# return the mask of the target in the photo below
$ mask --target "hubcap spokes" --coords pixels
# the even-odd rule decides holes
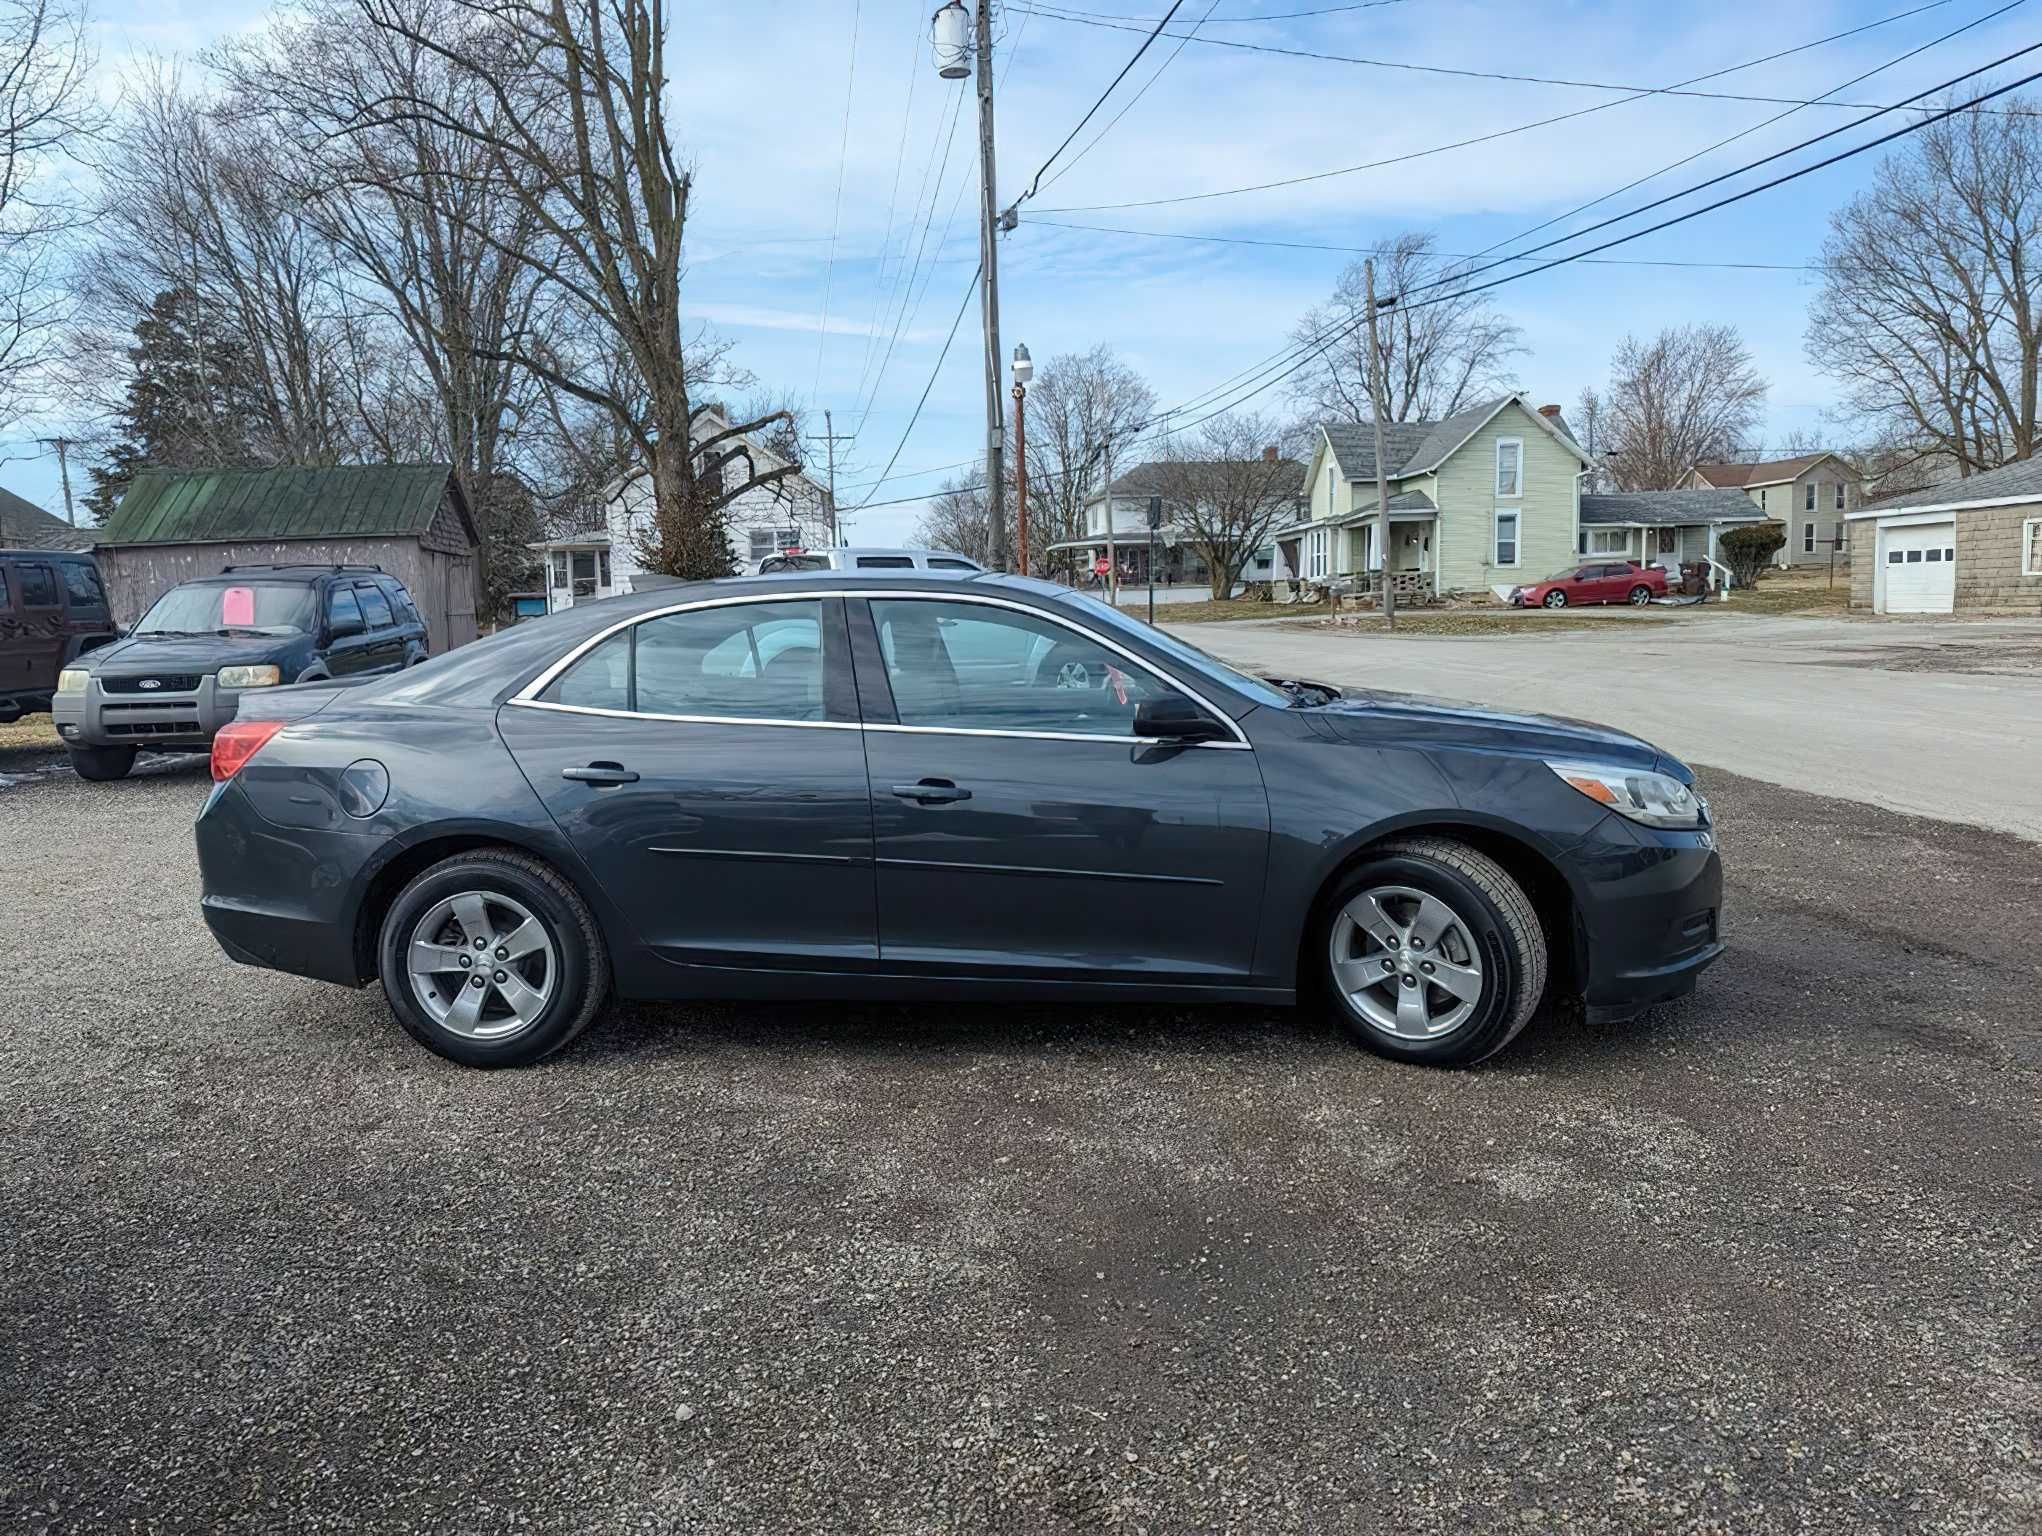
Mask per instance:
[[[471,1038],[498,1039],[521,1031],[537,1021],[557,986],[558,967],[553,946],[538,918],[520,903],[497,892],[464,892],[437,902],[414,926],[407,952],[407,968],[414,997],[427,1014],[448,1030]]]
[[[1483,994],[1484,978],[1480,954],[1467,923],[1440,897],[1406,886],[1382,886],[1363,891],[1347,903],[1333,923],[1330,958],[1335,982],[1352,1006],[1374,1027],[1400,1040],[1435,1039],[1465,1025]]]

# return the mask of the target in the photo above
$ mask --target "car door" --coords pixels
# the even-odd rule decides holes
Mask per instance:
[[[877,959],[868,786],[840,601],[796,595],[698,602],[622,625],[539,677],[498,712],[500,734],[558,826],[653,950],[679,963],[726,968],[870,971]]]
[[[1223,744],[1162,744],[1132,735],[1133,712],[1143,700],[1184,691],[1159,671],[1079,624],[1009,600],[879,595],[850,603],[871,797],[881,962],[890,973],[1010,974],[1040,980],[1234,982],[1251,973],[1267,847],[1268,807],[1255,755],[1230,724]]]
[[[63,600],[54,565],[43,561],[22,561],[13,566],[16,607],[14,614],[16,643],[21,664],[19,687],[34,690],[53,690],[64,659],[65,627]]]
[[[369,670],[374,640],[367,632],[366,619],[352,583],[335,581],[327,590],[325,604],[326,669],[334,678],[357,674]]]
[[[385,593],[372,581],[355,582],[355,594],[366,625],[364,670],[377,672],[399,670],[404,662],[404,638],[398,627],[395,613]]]

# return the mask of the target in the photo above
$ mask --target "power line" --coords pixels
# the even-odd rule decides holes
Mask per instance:
[[[1378,8],[1407,3],[1409,0],[1358,0],[1358,2],[1307,10],[1236,17],[1208,17],[1213,24],[1243,24],[1314,17]],[[1068,6],[1057,6],[1058,10],[1066,13],[1066,18],[1106,19],[1150,23],[1158,20],[1153,16],[1079,10]]]
[[[1208,46],[1381,69],[1461,78],[1546,85],[1637,94],[1664,94],[1778,105],[1820,105],[1860,110],[1876,104],[1845,102],[1814,102],[1801,98],[1695,91],[1679,87],[1655,88],[1623,83],[1540,76],[1349,55],[1197,35],[1193,40]],[[1049,19],[1138,33],[1144,28],[1039,7],[1029,12]],[[1946,4],[1952,0],[1931,0],[1903,17]]]
[[[1046,185],[1053,185],[1077,165],[1119,123],[1175,61],[1190,40],[1191,34],[1186,34],[1170,54],[1134,95],[1106,125],[1051,177]],[[1205,18],[1193,25],[1193,31],[1210,19],[1220,0],[1211,0]]]
[[[1028,187],[1016,201],[1015,205],[1034,196],[1043,175],[1082,130],[1162,32],[1163,28],[1181,7],[1183,0],[1172,0],[1170,10],[1149,32],[1139,47],[1066,137],[1037,170]],[[1037,12],[1025,7],[1017,7],[1027,15],[1040,14],[1060,19],[1050,12]],[[1141,28],[1119,28],[1140,32]]]
[[[854,97],[857,47],[863,0],[854,0],[854,17],[847,71],[847,83],[832,231],[821,320],[819,324],[816,364],[810,400],[819,392],[820,375],[828,332],[829,309],[832,297],[836,240],[840,228],[843,187],[848,156],[848,137]]]
[[[885,288],[885,273],[911,122],[916,82],[920,75],[921,28],[918,16],[912,29],[909,76],[896,159],[896,167],[890,192],[885,232],[879,250],[879,267],[874,286],[882,290],[868,333],[860,370],[858,392],[862,394],[863,384],[869,374],[878,336],[891,301],[891,290]],[[918,206],[920,195],[919,188],[915,199]]]
[[[969,306],[983,272],[982,262],[966,290],[943,346],[915,408],[878,481],[873,482],[875,488],[890,475],[901,451],[910,437],[945,361],[963,316]],[[852,516],[861,513],[874,504],[869,499],[852,510]]]
[[[878,485],[969,467],[975,464],[975,459],[910,471],[898,472],[873,481],[855,483],[844,488],[852,491],[869,489]]]
[[[1027,221],[1032,226],[1163,239],[1350,254],[1367,254],[1374,248],[1119,228],[1032,218]],[[1634,258],[1597,260],[1589,264],[1620,266],[1807,272],[1822,270],[1817,265],[1752,262],[1724,262]],[[1438,252],[1449,259],[1477,259],[1488,252],[1470,253]],[[1520,259],[1534,260],[1529,254]]]

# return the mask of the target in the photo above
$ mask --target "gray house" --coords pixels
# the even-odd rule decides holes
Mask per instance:
[[[93,546],[118,623],[131,624],[168,588],[194,577],[218,574],[226,564],[375,564],[405,584],[427,624],[435,654],[476,639],[477,533],[470,510],[450,468],[443,465],[366,465],[333,467],[172,471],[149,469],[137,474]]]

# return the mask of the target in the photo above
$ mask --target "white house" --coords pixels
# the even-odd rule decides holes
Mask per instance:
[[[546,559],[547,612],[631,591],[633,578],[644,574],[636,556],[637,539],[650,525],[653,498],[649,477],[641,471],[613,484],[606,496],[604,525],[530,545]],[[754,569],[759,560],[778,551],[827,541],[827,489],[804,472],[746,492],[727,508],[733,563],[740,571]],[[692,439],[698,444],[732,426],[721,405],[700,406],[691,417]],[[759,473],[783,467],[787,462],[753,437],[737,439]],[[728,441],[714,451],[720,455],[732,446]],[[742,473],[741,466],[732,466],[729,473]]]

